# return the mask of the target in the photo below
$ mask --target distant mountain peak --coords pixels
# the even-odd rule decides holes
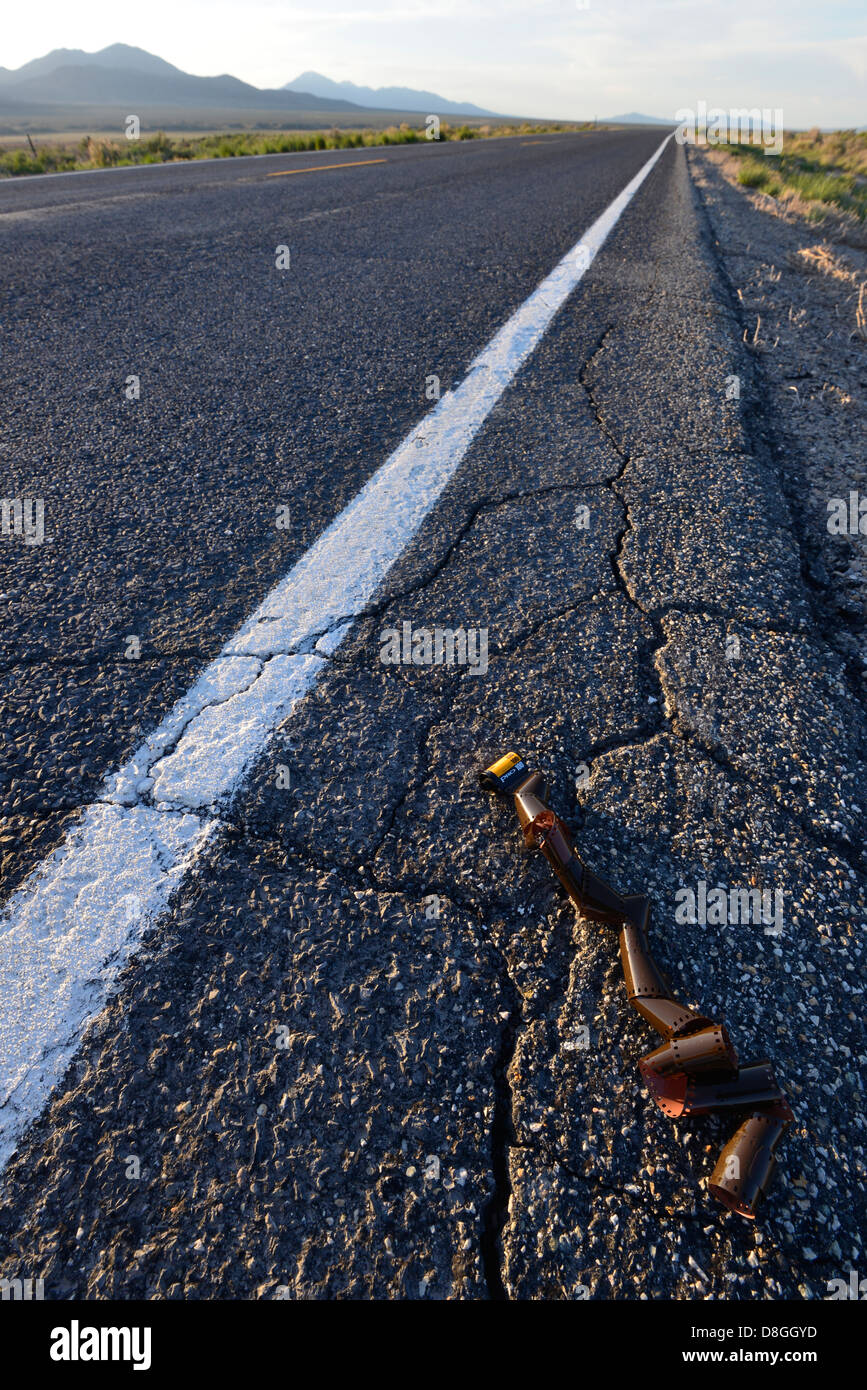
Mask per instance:
[[[78,67],[119,68],[149,73],[178,74],[180,69],[141,48],[121,43],[117,43],[92,53],[79,49],[58,48],[13,70],[3,69],[6,80],[23,81],[42,76],[59,68],[73,66]]]
[[[633,124],[674,126],[676,121],[634,112],[605,118],[602,124]]]
[[[443,115],[493,116],[497,114],[470,103],[450,100],[430,91],[405,87],[372,87],[360,85],[347,80],[335,80],[315,71],[308,70],[286,84],[283,89],[298,92],[308,92],[321,98],[336,97],[351,101],[357,105],[380,110],[395,110]]]

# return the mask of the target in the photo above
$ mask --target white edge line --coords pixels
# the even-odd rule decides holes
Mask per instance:
[[[532,352],[672,138],[670,133],[643,167],[474,360],[463,382],[439,400],[267,597],[127,763],[105,781],[100,798],[11,898],[0,919],[0,1167],[8,1161],[26,1127],[40,1112],[147,927],[165,910],[170,896],[220,824],[218,808],[233,793],[277,726],[313,687],[337,647],[452,478],[485,418]]]

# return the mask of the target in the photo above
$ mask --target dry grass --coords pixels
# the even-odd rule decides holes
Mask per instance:
[[[846,131],[824,132],[815,129],[809,132],[789,132],[785,134],[781,154],[764,153],[756,142],[744,141],[711,147],[738,163],[736,178],[742,186],[759,191],[774,199],[797,203],[798,209],[815,220],[821,219],[829,209],[863,224],[867,222],[867,132]]]
[[[754,145],[743,143],[704,147],[704,152],[719,165],[726,178],[746,189],[762,210],[779,216],[802,218],[812,223],[831,240],[844,241],[854,247],[867,248],[867,178],[859,172],[867,159],[867,135],[854,132],[837,132],[833,136],[813,132],[785,136],[784,152],[778,156],[760,154]]]
[[[85,135],[76,140],[39,140],[33,148],[21,141],[18,148],[0,149],[0,177],[202,159],[325,150],[353,149],[377,146],[426,142],[424,123],[417,127],[404,123],[383,129],[299,131],[235,132],[194,135],[158,133],[135,142]],[[443,140],[465,140],[548,133],[576,133],[592,129],[592,124],[519,122],[495,125],[489,123],[455,126],[443,121],[439,130]]]
[[[785,153],[813,166],[817,169],[839,171],[867,178],[867,132],[846,131],[824,132],[815,129],[808,132],[798,132],[787,135],[785,139]]]
[[[867,341],[867,280],[863,279],[862,273],[854,269],[833,252],[830,246],[823,243],[815,246],[800,248],[787,256],[787,263],[795,269],[810,274],[818,274],[852,286],[858,297],[855,309],[855,328],[850,336]]]
[[[840,259],[835,257],[829,245],[825,243],[810,247],[801,248],[793,253],[787,259],[794,268],[810,273],[827,275],[845,282],[857,282],[857,274],[843,264]]]

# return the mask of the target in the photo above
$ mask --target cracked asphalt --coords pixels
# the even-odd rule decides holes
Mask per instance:
[[[0,1277],[44,1277],[46,1298],[537,1299],[812,1299],[864,1260],[863,925],[865,920],[864,695],[828,638],[832,599],[806,576],[791,481],[784,492],[761,380],[683,151],[672,142],[371,604],[221,815],[222,827],[128,967],[49,1105],[7,1167],[0,1196]],[[387,165],[296,180],[266,179],[304,156],[76,177],[0,188],[8,394],[2,437],[3,496],[45,496],[48,546],[3,548],[2,894],[17,887],[274,583],[308,547],[424,412],[427,375],[451,386],[498,327],[654,152],[657,131],[389,150]],[[511,747],[550,774],[550,803],[577,828],[580,853],[621,891],[651,894],[653,950],[688,1002],[725,1021],[743,1060],[770,1056],[796,1111],[769,1199],[754,1225],[722,1210],[705,1183],[734,1124],[712,1116],[673,1123],[650,1105],[636,1066],[655,1038],[626,1004],[613,932],[576,916],[541,857],[524,855],[513,811],[477,789],[477,769]],[[488,629],[488,670],[382,665],[380,633],[402,625]],[[677,922],[677,893],[701,883],[782,891],[785,929]],[[274,270],[274,246],[292,244],[291,274]],[[123,659],[129,633],[141,636],[141,659]],[[128,375],[141,376],[141,399],[123,399]]]

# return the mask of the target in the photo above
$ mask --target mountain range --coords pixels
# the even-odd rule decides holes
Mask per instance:
[[[151,123],[192,129],[245,125],[266,127],[281,126],[283,113],[295,113],[291,122],[303,127],[337,123],[342,115],[343,124],[361,126],[376,113],[381,124],[387,124],[391,112],[490,118],[496,114],[470,102],[455,102],[428,90],[400,86],[375,88],[346,81],[336,81],[318,72],[306,71],[280,88],[259,88],[227,74],[210,77],[195,76],[138,47],[117,43],[92,54],[78,49],[56,49],[15,69],[0,67],[0,131],[38,129],[37,119],[45,130],[100,122],[110,109],[114,121],[118,111],[146,115]],[[674,122],[634,113],[610,118],[604,124],[670,125]]]
[[[115,43],[93,54],[78,49],[57,49],[14,70],[0,67],[0,110],[9,111],[15,107],[52,105],[123,106],[130,109],[166,106],[188,108],[352,112],[370,109],[447,114],[488,115],[476,105],[451,102],[433,93],[405,88],[374,89],[333,81],[319,74],[308,73],[278,89],[261,89],[227,74],[211,77],[194,76],[143,49]]]
[[[604,123],[612,125],[630,124],[649,125],[672,126],[676,124],[673,120],[646,115],[641,113],[632,112],[607,118]]]
[[[487,117],[497,114],[468,102],[460,103],[445,99],[433,92],[403,87],[386,87],[374,88],[345,81],[335,81],[314,71],[305,71],[283,88],[296,92],[308,92],[320,97],[346,100],[363,107],[385,110],[415,111],[439,114],[460,114]]]

